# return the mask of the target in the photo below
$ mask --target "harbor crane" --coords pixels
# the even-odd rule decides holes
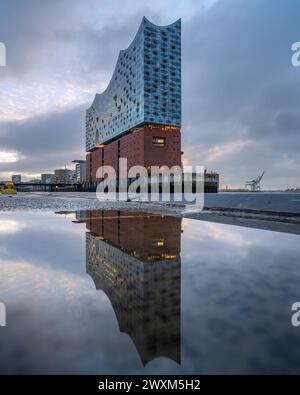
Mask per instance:
[[[260,191],[260,183],[263,177],[265,172],[263,170],[262,174],[255,179],[248,181],[247,180],[245,184],[246,188],[249,186],[250,186],[250,190],[251,192]]]

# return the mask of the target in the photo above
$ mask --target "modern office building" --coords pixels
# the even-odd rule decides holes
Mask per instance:
[[[101,165],[110,165],[114,167],[118,176],[118,158],[127,158],[129,167],[136,165],[142,165],[150,171],[150,166],[181,166],[181,20],[167,26],[158,26],[153,24],[144,17],[137,33],[133,41],[127,49],[120,51],[116,66],[111,80],[105,91],[101,94],[96,94],[94,101],[91,106],[86,112],[86,151],[88,152],[86,160],[86,179],[90,182],[97,182],[96,171]]]
[[[86,210],[76,213],[77,221],[86,223],[87,230],[86,237],[86,269],[94,281],[96,288],[104,291],[112,304],[121,332],[127,333],[133,341],[144,364],[159,356],[167,357],[179,363],[181,359],[181,332],[180,319],[181,297],[181,259],[180,255],[181,235],[181,218],[147,214],[143,213],[123,213],[119,211]]]
[[[56,178],[54,174],[48,173],[45,173],[41,174],[41,183],[44,184],[50,184],[55,182],[56,180]]]
[[[67,179],[66,177],[67,183],[68,184],[73,184],[77,183],[77,175],[76,170],[70,170],[67,174]]]
[[[69,169],[64,168],[62,169],[57,169],[54,171],[55,175],[55,182],[59,184],[64,184],[71,183],[71,181],[70,180],[75,178],[75,176],[74,171]]]
[[[17,174],[19,175],[12,175],[12,181],[14,184],[18,184],[21,183],[21,174]]]
[[[75,169],[76,173],[76,182],[81,183],[85,181],[86,179],[86,161],[84,160],[74,160],[73,163],[76,163]]]

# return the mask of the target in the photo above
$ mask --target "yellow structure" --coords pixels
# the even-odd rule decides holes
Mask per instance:
[[[14,184],[10,182],[6,183],[5,183],[3,191],[1,188],[0,193],[9,195],[13,195],[17,194],[17,192],[14,188]]]

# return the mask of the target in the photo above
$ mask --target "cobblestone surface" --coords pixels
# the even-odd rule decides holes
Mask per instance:
[[[43,193],[20,193],[15,196],[0,195],[0,211],[31,210],[48,210],[53,211],[64,210],[69,211],[91,209],[148,210],[169,211],[182,213],[184,206],[161,203],[154,203],[131,201],[133,202],[110,202],[96,200],[96,193],[78,193],[74,192],[66,193]],[[294,193],[231,193],[205,194],[205,208],[218,208],[227,210],[231,208],[237,210],[253,210],[270,212],[289,213],[295,213],[300,214],[300,194]],[[201,211],[201,208],[190,205],[186,210],[193,211]]]

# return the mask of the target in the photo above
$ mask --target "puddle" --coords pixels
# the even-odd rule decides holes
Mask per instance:
[[[6,305],[6,327],[0,327],[0,373],[17,373],[166,374],[187,373],[300,373],[300,329],[291,325],[291,305],[300,299],[300,251],[299,236],[283,233],[167,216],[119,211],[86,210],[75,212],[6,212],[0,214],[0,302]]]

